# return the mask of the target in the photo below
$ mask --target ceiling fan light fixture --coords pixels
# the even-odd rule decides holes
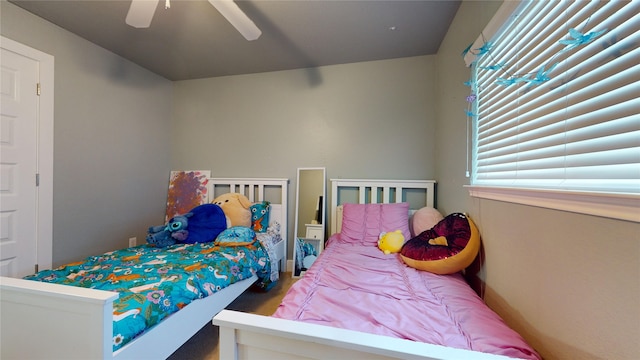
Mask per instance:
[[[250,41],[258,39],[262,33],[260,29],[255,24],[234,2],[233,0],[208,0],[227,20],[230,23],[248,40]]]
[[[128,12],[125,20],[126,24],[136,28],[148,28],[150,25],[157,7],[159,0],[140,0],[136,1],[132,1]]]

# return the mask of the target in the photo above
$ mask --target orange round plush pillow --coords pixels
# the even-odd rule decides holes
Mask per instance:
[[[403,261],[410,267],[438,274],[450,274],[463,270],[473,262],[480,248],[480,236],[477,228],[471,219],[462,213],[454,213],[444,218],[432,228],[421,233],[404,244],[400,252]]]

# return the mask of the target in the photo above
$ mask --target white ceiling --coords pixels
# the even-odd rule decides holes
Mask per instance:
[[[246,41],[207,0],[171,0],[171,8],[164,10],[164,0],[159,3],[150,28],[138,29],[127,26],[124,22],[131,0],[8,0],[14,4],[23,8],[170,80],[180,80],[314,67],[327,65],[435,54],[459,6],[460,1],[440,0],[385,1],[381,0],[267,0],[235,1],[262,31],[262,36],[254,41]]]

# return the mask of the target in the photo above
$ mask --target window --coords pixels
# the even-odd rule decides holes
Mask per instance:
[[[470,94],[468,116],[473,124],[473,141],[471,183],[471,195],[492,198],[505,196],[516,202],[640,221],[640,68],[640,1],[530,1],[518,3],[507,1],[464,58],[471,66]],[[603,213],[589,209],[595,204],[616,209]]]

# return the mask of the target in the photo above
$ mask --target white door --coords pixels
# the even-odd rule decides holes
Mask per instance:
[[[39,224],[39,217],[43,214],[39,209],[40,192],[39,185],[39,153],[46,149],[40,149],[40,107],[39,91],[41,65],[39,60],[19,53],[10,49],[12,43],[3,38],[0,59],[0,276],[19,277],[33,273],[37,267],[40,259],[44,259],[43,267],[51,267],[51,234],[40,234],[42,228]],[[47,193],[42,205],[48,206]],[[44,253],[38,254],[41,245]],[[48,224],[52,222],[48,219],[43,219]],[[46,132],[50,126],[44,126]]]

